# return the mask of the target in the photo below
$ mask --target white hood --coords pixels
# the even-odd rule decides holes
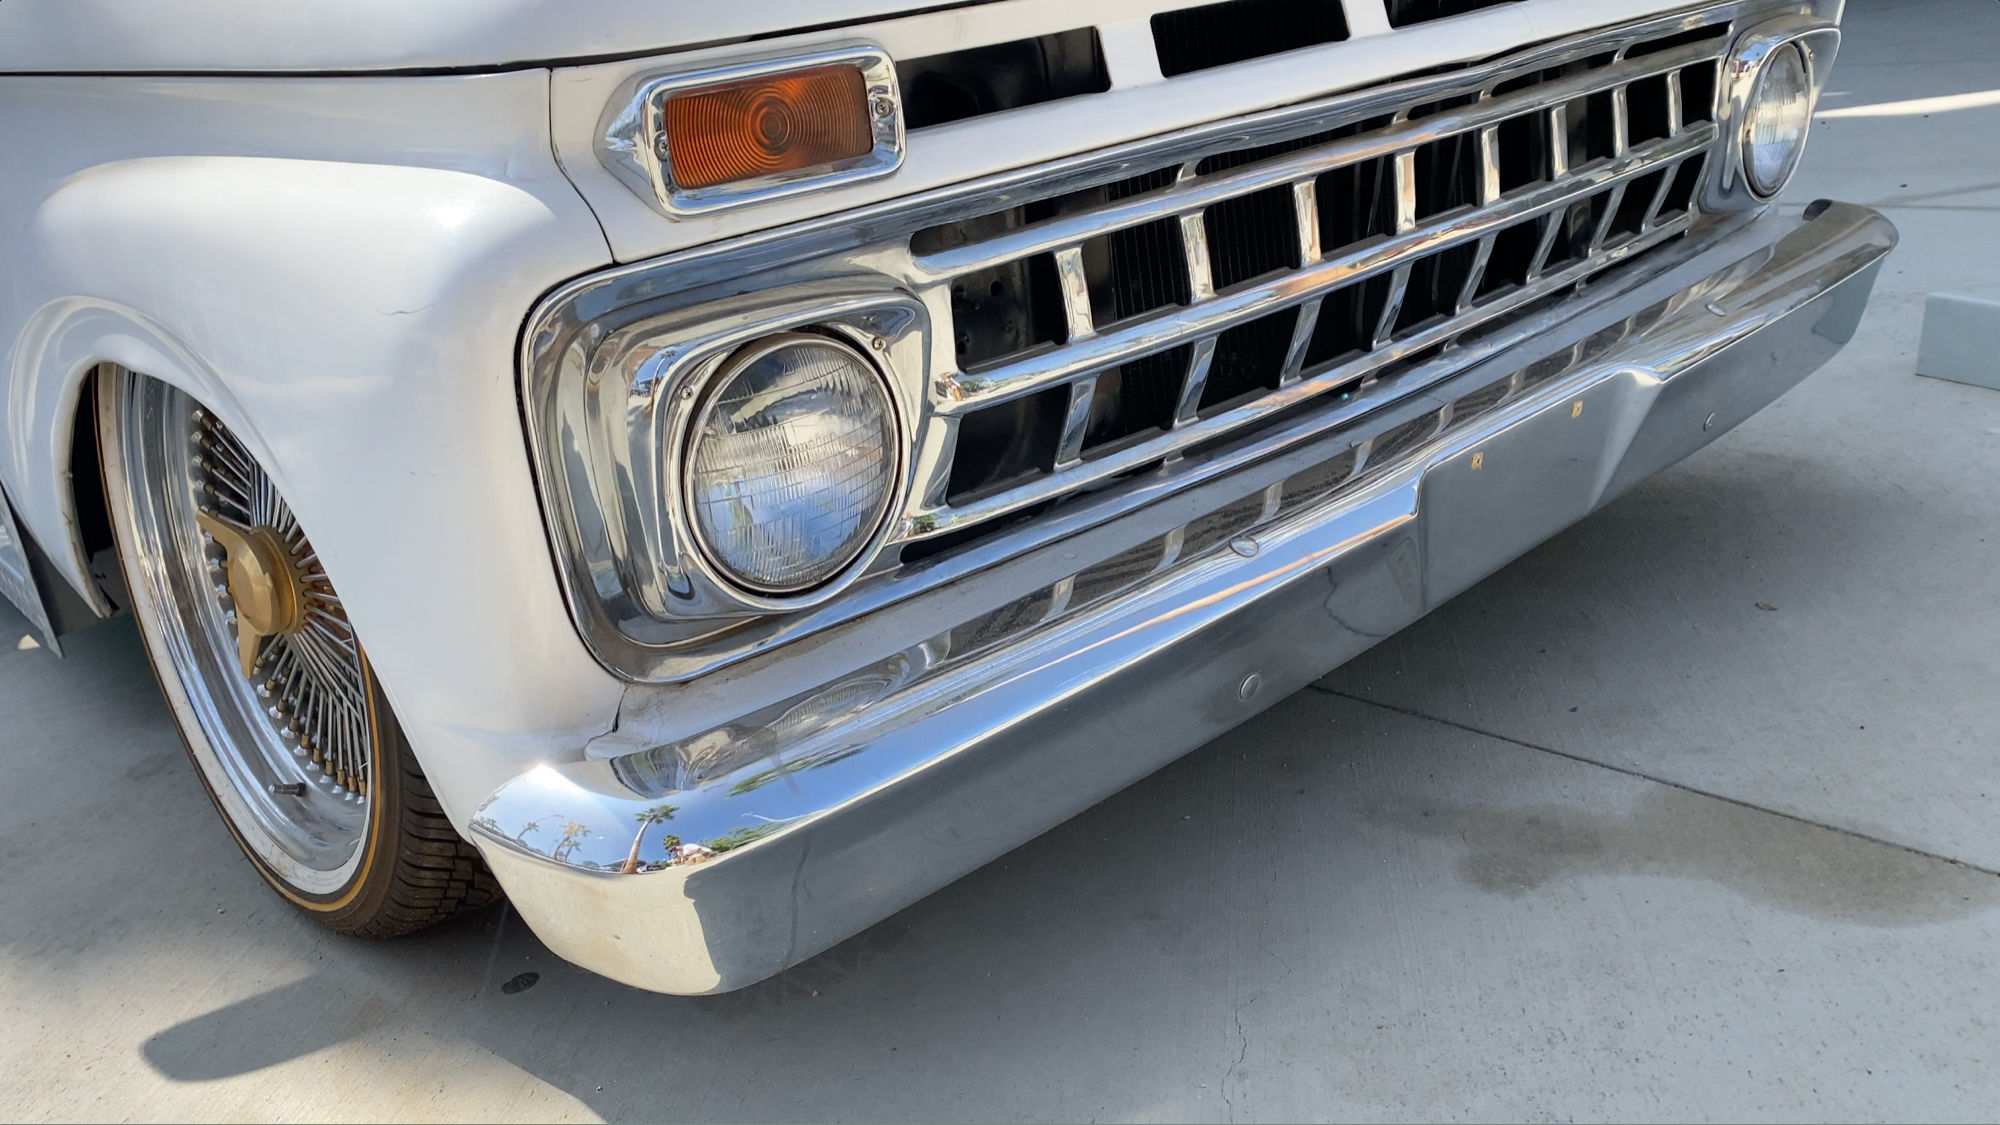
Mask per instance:
[[[912,0],[280,0],[0,0],[0,72],[302,72],[485,68],[663,52],[795,30],[867,20],[910,10],[957,6]]]

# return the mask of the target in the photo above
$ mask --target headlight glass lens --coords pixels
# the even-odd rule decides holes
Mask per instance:
[[[694,531],[708,555],[731,579],[757,592],[782,595],[806,591],[835,577],[866,550],[881,525],[893,497],[899,457],[896,421],[887,386],[872,364],[859,351],[827,338],[792,332],[748,346],[718,372],[695,419],[688,444],[686,482]]]
[[[1762,67],[1748,110],[1744,138],[1744,165],[1751,187],[1762,197],[1774,196],[1784,187],[1802,155],[1810,120],[1812,96],[1806,60],[1797,44],[1787,44],[1770,53]]]

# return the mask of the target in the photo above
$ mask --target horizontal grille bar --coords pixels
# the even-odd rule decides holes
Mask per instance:
[[[944,378],[938,408],[942,413],[960,413],[1016,398],[1147,353],[1227,328],[1402,266],[1414,255],[1436,252],[1494,235],[1500,228],[1562,208],[1607,188],[1622,185],[1666,162],[1673,162],[1707,148],[1716,138],[1716,128],[1704,123],[1673,139],[1642,146],[1621,159],[1538,190],[1460,213],[1449,221],[1376,242],[1298,270],[1273,283],[1215,296],[1187,307],[1182,314],[1159,317],[1108,333],[1091,333],[1052,356],[1036,355],[976,373],[964,373]]]
[[[1469,335],[1691,228],[1708,155],[1718,147],[1715,101],[1730,23],[1724,18],[1530,67],[1498,70],[1475,91],[1300,137],[1205,154],[1109,183],[915,234],[908,276],[952,331],[956,363],[939,362],[931,379],[925,445],[954,452],[916,493],[923,500],[899,538],[914,547],[949,535],[1196,451],[1331,392],[1380,404],[1401,393],[1382,379],[1439,347],[1463,348]]]
[[[991,267],[1019,258],[1072,245],[1102,231],[1200,210],[1227,199],[1309,177],[1346,165],[1384,157],[1550,107],[1554,104],[1716,59],[1714,43],[1690,44],[1568,78],[1358,137],[1105,206],[1082,210],[993,239],[941,252],[913,255],[913,265],[923,275],[943,279]]]
[[[1372,372],[1424,352],[1473,327],[1488,324],[1547,295],[1573,285],[1606,266],[1664,242],[1685,231],[1691,220],[1685,216],[1654,229],[1642,242],[1629,243],[1607,253],[1603,260],[1584,261],[1547,276],[1547,288],[1519,292],[1459,322],[1444,323],[1376,353],[1336,366],[1255,401],[1177,429],[1163,442],[1174,453],[1226,436],[1233,431],[1280,414],[1329,391],[1354,385]],[[1131,447],[1088,462],[1066,473],[1048,476],[1006,492],[938,510],[920,538],[954,532],[1075,491],[1080,487],[1129,472],[1162,459],[1163,451],[1158,445]],[[1383,386],[1380,394],[1357,396],[1351,415],[1358,417],[1400,396],[1404,388]],[[1521,342],[1517,336],[1499,336],[1463,353],[1463,366]]]

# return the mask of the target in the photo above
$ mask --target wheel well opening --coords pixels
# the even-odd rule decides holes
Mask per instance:
[[[125,612],[130,602],[117,555],[103,480],[97,425],[99,387],[111,369],[102,367],[84,381],[73,417],[68,467],[68,483],[78,539],[91,580],[113,609],[114,615]]]

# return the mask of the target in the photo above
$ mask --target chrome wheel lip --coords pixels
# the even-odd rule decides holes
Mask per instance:
[[[218,590],[218,548],[196,525],[198,475],[195,431],[204,415],[187,394],[153,380],[122,374],[111,414],[116,429],[105,448],[107,468],[123,474],[119,493],[134,556],[127,564],[136,614],[171,667],[161,674],[198,767],[240,841],[272,874],[304,896],[333,896],[352,883],[367,853],[364,844],[376,802],[339,784],[284,735],[271,701],[240,671],[231,603],[225,589]]]

